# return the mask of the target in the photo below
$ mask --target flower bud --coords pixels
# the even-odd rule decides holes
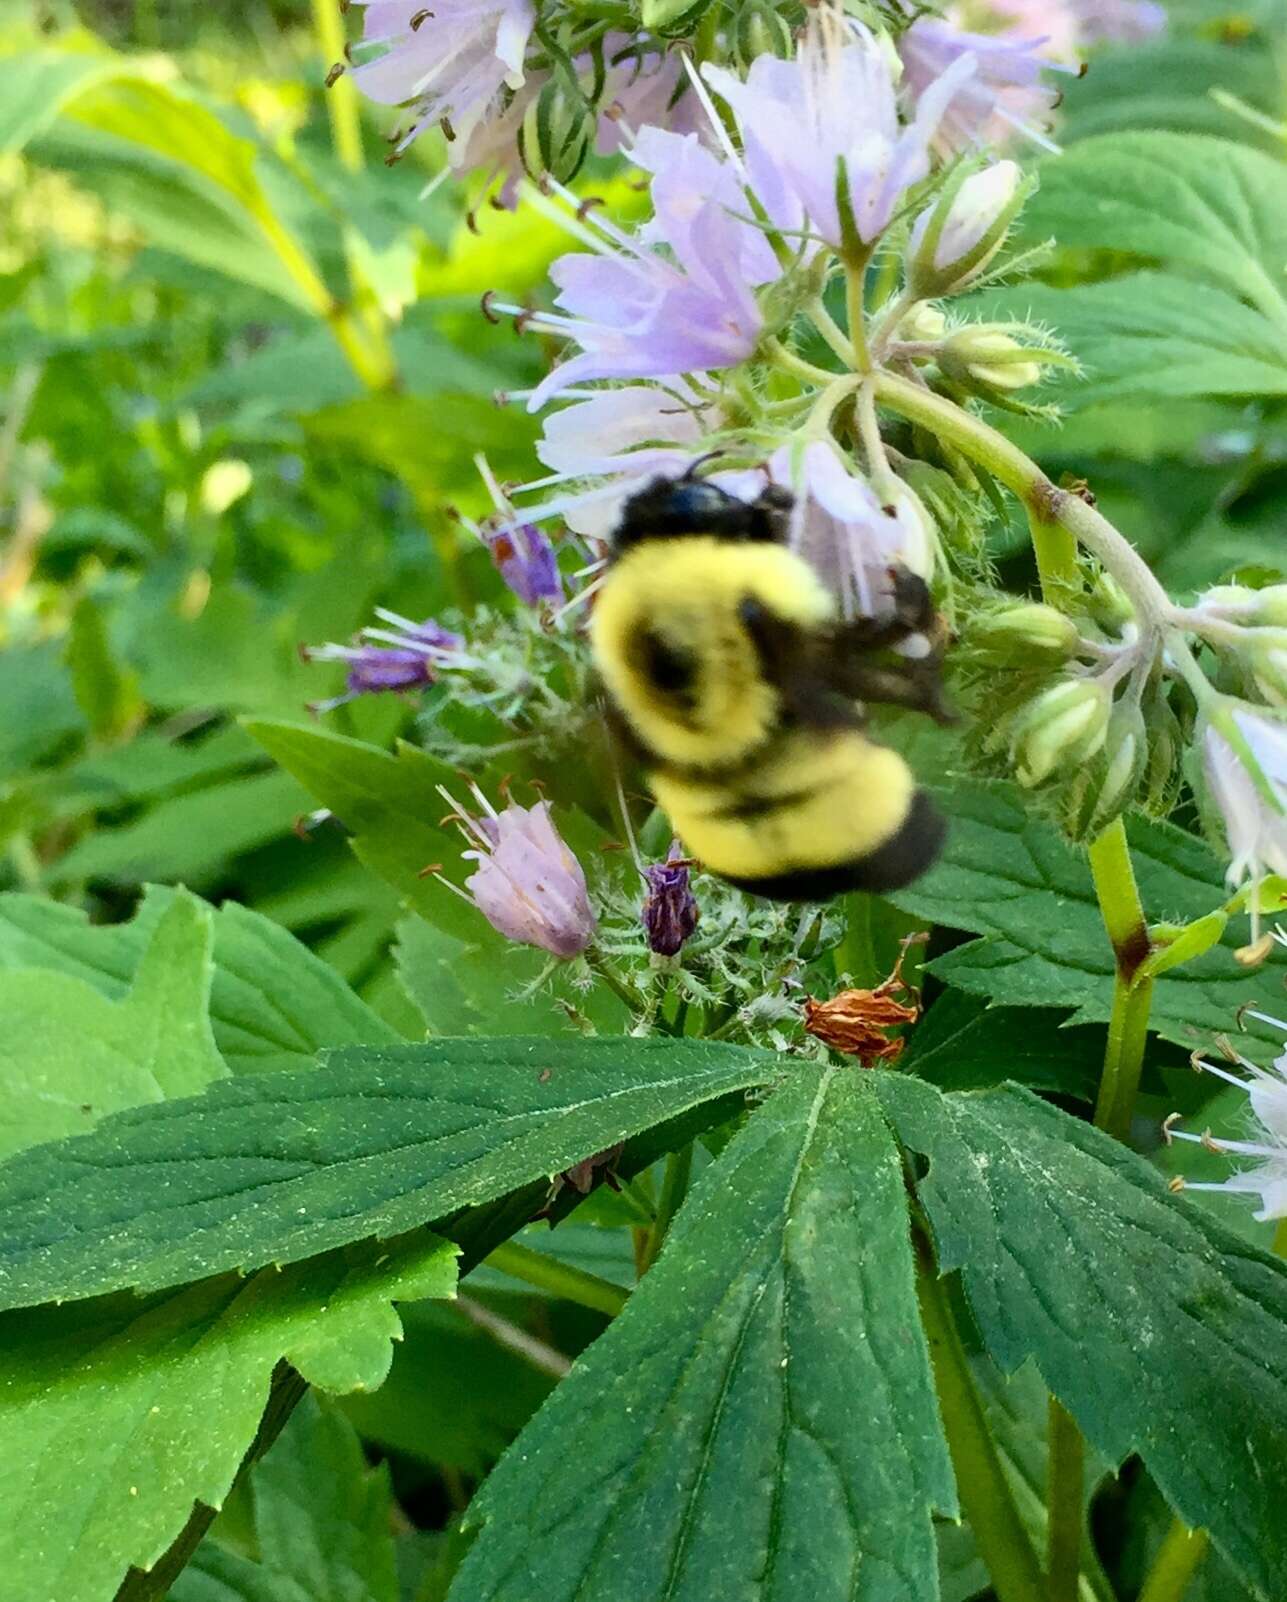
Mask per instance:
[[[935,204],[923,211],[913,226],[905,255],[908,291],[923,300],[958,292],[979,276],[1000,250],[1012,220],[1022,202],[1027,189],[1020,187],[1020,171],[1015,162],[1005,160],[948,185]]]
[[[1266,643],[1252,646],[1248,653],[1248,663],[1257,689],[1269,704],[1278,707],[1287,707],[1287,645]]]
[[[570,182],[579,170],[593,144],[597,131],[597,113],[576,83],[560,73],[552,77],[529,107],[522,124],[519,139],[520,153],[528,173],[535,179],[546,173],[560,183]]]
[[[787,60],[793,55],[794,45],[792,31],[786,20],[770,0],[746,0],[738,12],[734,28],[734,48],[737,61],[744,71],[748,71],[755,60],[761,55],[771,55]]]
[[[943,312],[937,307],[925,302],[921,302],[911,308],[898,325],[895,337],[900,341],[916,343],[938,343],[945,337],[947,330],[947,319]]]
[[[1150,816],[1165,817],[1171,813],[1181,778],[1181,762],[1186,750],[1181,725],[1164,692],[1160,688],[1146,703],[1146,724],[1149,739],[1145,770],[1142,776],[1140,804]]]
[[[1087,602],[1091,617],[1103,629],[1110,634],[1117,635],[1135,618],[1134,606],[1116,579],[1105,570],[1100,569],[1096,574],[1089,590]]]
[[[1279,628],[1287,628],[1287,584],[1276,584],[1254,592],[1256,607],[1251,619],[1255,625]]]
[[[1112,708],[1103,745],[1097,754],[1075,777],[1066,797],[1065,822],[1070,834],[1077,839],[1091,839],[1099,835],[1129,804],[1144,774],[1148,757],[1148,735],[1143,716],[1134,698],[1128,698]]]
[[[700,915],[699,906],[690,888],[688,863],[679,858],[679,842],[675,841],[665,863],[650,865],[644,872],[646,891],[641,917],[650,950],[659,956],[674,958],[696,929]]]
[[[1049,354],[1037,348],[1026,348],[999,326],[984,324],[964,328],[949,336],[938,358],[945,373],[968,387],[980,392],[1006,392],[1028,387],[1040,381],[1042,360]]]
[[[1086,679],[1065,679],[1043,692],[1025,709],[1014,732],[1013,748],[1017,780],[1026,787],[1036,787],[1059,768],[1085,761],[1100,749],[1106,740],[1112,693],[1097,681]]]
[[[1073,620],[1049,605],[1034,602],[1008,606],[980,617],[971,624],[966,637],[966,645],[974,647],[990,660],[1002,663],[1038,658],[1043,662],[1059,663],[1068,660],[1074,653],[1079,642],[1078,632]]]

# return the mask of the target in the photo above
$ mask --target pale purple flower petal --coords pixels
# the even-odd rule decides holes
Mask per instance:
[[[402,141],[404,145],[426,126],[447,119],[465,149],[477,125],[498,106],[502,90],[522,85],[525,49],[536,17],[530,0],[435,0],[430,9],[412,0],[358,0],[366,5],[364,44],[379,47],[380,53],[356,66],[354,78],[363,93],[382,104],[412,104],[415,122]]]
[[[946,111],[974,72],[972,57],[960,55],[918,97],[912,126],[900,126],[890,59],[874,35],[857,23],[842,32],[832,23],[811,25],[794,61],[763,54],[754,61],[745,83],[728,70],[707,65],[702,74],[735,113],[752,187],[771,219],[785,231],[806,225],[836,249],[844,243],[837,199],[837,164],[844,161],[849,205],[859,237],[869,244],[885,229],[907,187],[925,177],[930,169],[929,146]]]
[[[477,846],[462,855],[480,864],[465,882],[465,887],[488,922],[509,940],[538,947],[566,960],[584,952],[598,930],[582,868],[552,825],[549,802],[541,801],[528,809],[512,801],[498,814],[487,809],[483,817],[460,819]]]
[[[1231,884],[1239,884],[1248,877],[1257,880],[1267,871],[1287,877],[1287,723],[1259,714],[1251,707],[1238,707],[1231,716],[1270,789],[1278,796],[1279,808],[1276,812],[1230,743],[1214,724],[1207,726],[1203,741],[1203,762],[1208,788],[1224,822],[1231,858],[1227,876]]]
[[[846,615],[880,616],[892,603],[891,567],[903,566],[925,578],[933,571],[934,542],[914,494],[900,483],[891,486],[883,497],[847,469],[833,447],[824,441],[813,441],[798,454],[783,446],[769,461],[773,479],[797,496],[792,518],[792,543],[837,596]]]
[[[1044,126],[1060,97],[1042,76],[1049,71],[1076,71],[1047,58],[1048,36],[1025,37],[1018,30],[995,36],[962,31],[940,17],[922,16],[903,35],[898,46],[904,67],[903,89],[906,96],[918,107],[956,62],[969,56],[976,69],[957,90],[940,118],[932,142],[941,154],[950,155],[984,142],[1001,145],[1018,130],[1050,149]]]

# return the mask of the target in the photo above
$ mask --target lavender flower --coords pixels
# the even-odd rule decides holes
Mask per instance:
[[[528,606],[535,607],[543,600],[562,601],[564,592],[552,543],[534,524],[524,523],[510,530],[500,530],[486,536],[493,559],[502,578],[510,590]]]
[[[338,696],[310,704],[310,710],[318,714],[331,711],[366,694],[409,690],[426,686],[434,681],[436,668],[462,647],[463,639],[430,619],[418,624],[378,607],[375,615],[393,627],[386,629],[364,627],[356,644],[346,646],[330,643],[318,646],[300,646],[300,654],[305,661],[342,661],[348,665],[345,692]]]
[[[1058,93],[1042,79],[1046,71],[1074,72],[1078,69],[1049,60],[1044,53],[1050,42],[1048,36],[1021,36],[1017,31],[995,36],[963,31],[945,19],[928,15],[918,18],[899,40],[899,52],[904,67],[903,90],[910,103],[918,106],[960,59],[972,59],[975,69],[955,93],[939,120],[932,142],[939,153],[948,156],[984,142],[1000,145],[1017,130],[1046,149],[1055,149],[1043,126],[1059,100]]]
[[[380,53],[357,67],[354,76],[363,93],[379,103],[394,105],[413,104],[413,122],[398,146],[404,149],[426,126],[446,121],[462,154],[468,152],[470,136],[489,115],[500,108],[504,88],[518,89],[524,82],[524,55],[536,16],[531,0],[435,0],[431,9],[414,0],[358,0],[365,5],[365,44],[380,47]],[[465,162],[457,155],[451,164],[459,168]]]
[[[512,801],[498,814],[475,784],[471,791],[482,812],[477,817],[461,811],[447,791],[440,791],[452,806],[454,818],[472,847],[461,855],[480,864],[459,893],[472,902],[495,929],[510,940],[538,947],[564,960],[584,952],[598,930],[582,868],[552,825],[549,802],[541,800],[528,809]]]
[[[755,348],[763,322],[753,290],[778,275],[778,264],[758,229],[732,214],[746,206],[735,173],[702,147],[696,138],[648,128],[632,148],[632,159],[652,172],[653,219],[634,237],[601,218],[575,227],[591,250],[560,256],[550,268],[562,313],[533,314],[492,301],[493,308],[520,315],[525,326],[561,335],[581,345],[582,353],[561,364],[529,395],[529,411],[582,381],[609,378],[673,378],[689,372],[730,366],[745,360]],[[576,199],[552,185],[575,206]]]
[[[920,502],[909,487],[892,478],[879,495],[871,485],[849,473],[831,444],[813,440],[798,455],[785,446],[770,459],[772,480],[792,490],[796,497],[790,540],[838,597],[845,615],[878,616],[892,605],[891,567],[902,566],[928,579],[935,563],[935,538]]]
[[[654,953],[666,957],[675,957],[696,929],[699,918],[699,906],[689,886],[689,865],[679,858],[681,848],[677,840],[672,844],[666,863],[651,865],[643,870],[647,889],[641,915],[649,947]]]
[[[1203,740],[1203,763],[1209,791],[1223,819],[1231,856],[1228,872],[1229,883],[1238,884],[1249,877],[1258,881],[1267,871],[1287,876],[1287,724],[1241,704],[1231,710],[1232,721],[1260,775],[1253,774],[1228,737],[1213,723],[1208,725]],[[1276,809],[1270,797],[1278,799]]]
[[[848,244],[849,219],[841,216],[841,196],[860,241],[870,244],[887,226],[906,188],[928,174],[930,143],[951,103],[974,73],[973,57],[960,55],[917,96],[912,125],[900,126],[890,58],[875,37],[858,23],[844,30],[829,16],[811,24],[794,61],[763,54],[754,61],[745,83],[728,70],[708,65],[702,75],[733,110],[741,134],[750,185],[772,221],[788,232],[807,227],[837,250]]]
[[[1260,1138],[1249,1140],[1214,1138],[1208,1130],[1199,1136],[1172,1128],[1172,1118],[1164,1124],[1165,1138],[1200,1144],[1212,1152],[1258,1159],[1254,1166],[1234,1173],[1221,1182],[1174,1181],[1171,1188],[1257,1194],[1262,1205],[1254,1217],[1262,1221],[1287,1217],[1287,1050],[1283,1051],[1267,1071],[1238,1053],[1235,1060],[1247,1075],[1246,1079],[1215,1064],[1201,1060],[1194,1064],[1246,1092]],[[1287,1032],[1287,1023],[1257,1012],[1250,1016]],[[1281,932],[1275,938],[1287,945]]]

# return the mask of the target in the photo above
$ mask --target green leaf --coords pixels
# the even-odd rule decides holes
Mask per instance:
[[[1194,275],[1245,299],[1280,330],[1287,325],[1287,286],[1282,273],[1287,257],[1287,167],[1279,160],[1239,144],[1212,137],[1158,131],[1106,135],[1086,140],[1041,165],[1041,187],[1024,212],[1024,234],[1041,240],[1053,235],[1062,245],[1112,250],[1193,270]]]
[[[991,1007],[968,992],[950,989],[944,992],[910,1033],[908,1049],[899,1066],[947,1090],[979,1089],[1009,1081],[1093,1101],[1102,1071],[1104,1044],[1101,1029],[1064,1027],[1056,1014],[1021,1008]]]
[[[916,916],[985,935],[936,959],[928,968],[944,982],[1009,1006],[1073,1008],[1071,1023],[1105,1022],[1110,1018],[1114,966],[1085,857],[1048,822],[1028,812],[1015,788],[1004,784],[962,782],[940,792],[952,824],[943,859],[915,885],[891,898]],[[1279,1004],[1287,953],[1277,949],[1260,969],[1248,970],[1233,955],[1246,939],[1246,923],[1234,918],[1221,943],[1195,961],[1157,980],[1149,1027],[1188,1050],[1233,1026],[1238,1009],[1250,1001],[1271,1015]],[[1203,842],[1171,825],[1131,818],[1127,831],[1143,904],[1150,921],[1181,924],[1203,916],[1228,899],[1221,863]],[[1248,1017],[1246,1040],[1280,1048],[1280,1032]]]
[[[1186,399],[1210,397],[1273,396],[1287,395],[1287,316],[1272,320],[1227,289],[1172,274],[1151,272],[1063,289],[1032,284],[989,297],[984,308],[1054,327],[1086,368],[1083,380],[1059,385],[1060,406],[1075,409],[1139,396]]]
[[[290,776],[279,771],[239,776],[164,800],[122,826],[87,834],[49,869],[50,878],[62,883],[78,879],[102,879],[138,885],[150,878],[178,880],[199,884],[216,876],[231,859],[290,833],[294,820],[309,807],[309,797]]]
[[[480,1479],[551,1390],[555,1380],[465,1318],[453,1303],[426,1303],[403,1314],[406,1338],[396,1351],[389,1379],[377,1392],[351,1397],[344,1410],[366,1439],[432,1464],[451,1466]],[[472,1275],[467,1288],[476,1289]]]
[[[22,970],[0,973],[0,1155],[64,1136],[82,1134],[101,1118],[120,1109],[196,1094],[228,1072],[214,1044],[207,1012],[212,973],[210,914],[196,899],[179,892],[160,921],[140,959],[133,987],[124,1001],[112,1002],[78,978],[57,972]]]
[[[282,1433],[251,1474],[257,1561],[227,1550],[208,1537],[170,1591],[171,1602],[210,1602],[212,1594],[238,1602],[396,1602],[398,1589],[391,1521],[393,1509],[387,1466],[368,1467],[357,1435],[337,1406],[310,1393],[299,1403]]]
[[[1109,1137],[1017,1088],[951,1097],[907,1076],[873,1075],[876,1091],[905,1145],[930,1161],[917,1190],[933,1229],[942,1272],[958,1269],[988,1351],[1009,1371],[1030,1357],[1096,1449],[1114,1464],[1136,1451],[1185,1523],[1210,1529],[1213,1542],[1266,1597],[1279,1597],[1287,1567],[1287,1536],[1279,1495],[1287,1429],[1287,1267],[1224,1231],[1206,1212],[1170,1195],[1156,1169]]]
[[[862,1075],[803,1067],[760,1109],[693,1190],[661,1255],[620,1316],[578,1363],[503,1459],[468,1512],[485,1526],[452,1587],[452,1602],[565,1602],[591,1596],[634,1602],[811,1597],[816,1602],[925,1602],[937,1589],[931,1512],[956,1508],[917,1305],[900,1159]]]
[[[0,152],[18,152],[57,117],[65,105],[87,89],[114,76],[138,71],[137,64],[104,49],[88,32],[70,32],[62,37],[59,47],[13,53],[0,60]]]
[[[122,734],[141,718],[143,708],[139,692],[137,675],[118,661],[112,651],[101,609],[90,596],[81,596],[73,609],[65,655],[77,701],[94,736],[109,740]]]
[[[277,924],[233,902],[213,912],[214,968],[209,1009],[216,1045],[232,1073],[241,1074],[312,1068],[320,1047],[392,1042],[399,1037],[352,992],[338,975]],[[132,923],[91,927],[79,910],[43,899],[14,894],[0,895],[0,975],[16,968],[52,968],[86,982],[107,997],[118,999],[128,991],[149,938],[177,892],[151,887]]]
[[[0,1558],[7,1594],[28,1599],[57,1597],[59,1602],[109,1602],[127,1568],[154,1564],[185,1524],[195,1502],[220,1507],[263,1415],[274,1367],[284,1358],[306,1381],[337,1392],[376,1388],[383,1382],[401,1326],[391,1301],[453,1294],[454,1247],[424,1235],[394,1245],[323,1256],[279,1272],[270,1269],[246,1281],[230,1274],[141,1302],[128,1296],[8,1314],[0,1320],[0,1342],[5,1352],[5,1385],[0,1392]]]
[[[124,1288],[154,1289],[233,1269],[288,1262],[374,1236],[387,1237],[539,1183],[599,1151],[731,1093],[769,1082],[781,1072],[777,1055],[703,1043],[650,1039],[559,1040],[539,1037],[336,1051],[314,1073],[245,1076],[213,1086],[201,1097],[118,1113],[88,1135],[21,1153],[0,1167],[0,1307],[89,1296]]]
[[[30,145],[31,159],[57,165],[88,186],[108,207],[124,213],[161,249],[272,294],[298,308],[315,313],[324,312],[330,299],[313,262],[275,213],[256,172],[257,147],[232,133],[208,108],[161,83],[132,78],[90,84],[63,104],[63,117]]]

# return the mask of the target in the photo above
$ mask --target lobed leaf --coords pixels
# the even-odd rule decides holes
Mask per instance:
[[[223,1272],[288,1263],[363,1239],[392,1236],[552,1177],[580,1160],[723,1096],[770,1082],[780,1073],[777,1055],[703,1043],[650,1039],[559,1040],[536,1037],[335,1051],[313,1072],[247,1076],[213,1085],[204,1096],[117,1113],[89,1135],[32,1149],[0,1165],[0,1307],[90,1296],[125,1288],[154,1289]]]
[[[900,1158],[863,1077],[851,1071],[801,1066],[712,1164],[683,1208],[659,1259],[610,1328],[580,1360],[494,1470],[468,1514],[485,1525],[450,1591],[452,1602],[563,1602],[610,1595],[619,1602],[682,1602],[735,1597],[754,1602],[807,1595],[816,1602],[924,1602],[938,1591],[931,1511],[956,1509],[917,1304]]]
[[[929,1160],[917,1191],[934,1233],[942,1272],[958,1269],[985,1344],[1004,1369],[1013,1370],[1030,1357],[1096,1449],[1113,1463],[1136,1451],[1186,1525],[1208,1528],[1217,1547],[1266,1598],[1279,1597],[1287,1570],[1287,1539],[1279,1491],[1287,1461],[1287,1355],[1281,1335],[1287,1316],[1287,1267],[1224,1230],[1206,1211],[1168,1194],[1164,1180],[1148,1163],[1094,1128],[1018,1088],[949,1096],[906,1076],[882,1073],[872,1078],[879,1099],[904,1145]]]

